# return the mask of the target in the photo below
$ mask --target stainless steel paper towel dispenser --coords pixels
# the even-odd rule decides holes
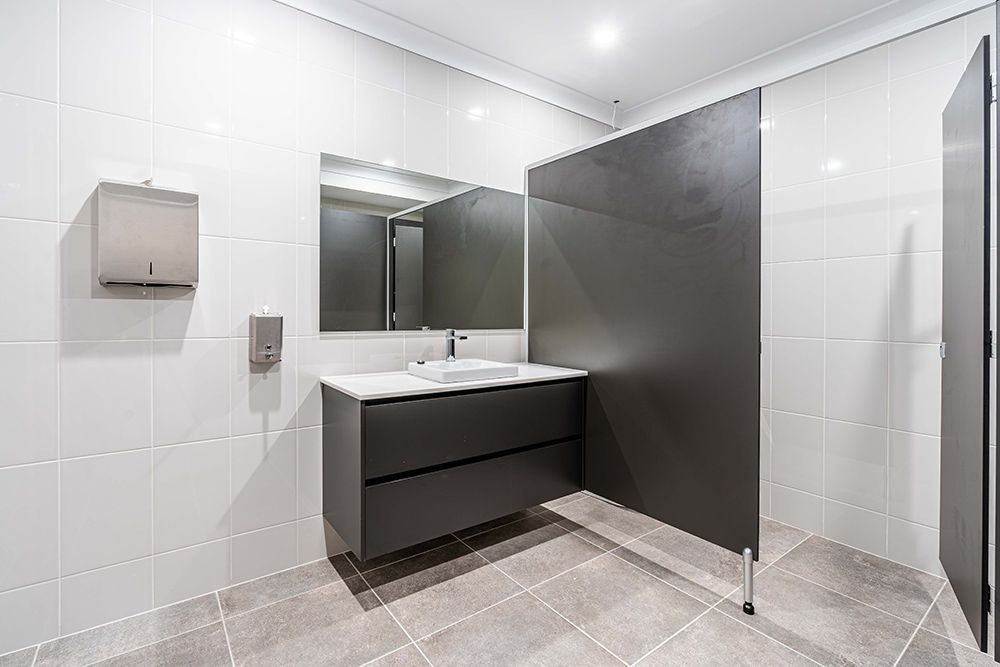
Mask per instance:
[[[143,185],[102,180],[98,185],[97,197],[98,217],[98,279],[101,284],[129,284],[163,286],[196,287],[198,282],[199,199],[197,194]]]

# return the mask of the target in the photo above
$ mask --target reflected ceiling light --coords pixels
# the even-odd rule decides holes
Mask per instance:
[[[381,161],[381,164],[388,167],[395,167],[396,165],[396,161],[390,158],[386,158]]]
[[[594,46],[603,49],[607,49],[615,45],[618,41],[618,31],[614,26],[607,24],[603,24],[596,27],[593,31],[591,36],[591,40]]]
[[[843,161],[836,159],[831,159],[827,161],[826,168],[828,172],[835,172],[841,170],[844,166]]]
[[[476,106],[475,107],[469,108],[468,111],[469,116],[477,118],[481,118],[485,116],[485,111],[482,107]]]
[[[249,43],[255,43],[255,38],[253,34],[240,30],[235,30],[233,33],[233,37],[238,40]]]

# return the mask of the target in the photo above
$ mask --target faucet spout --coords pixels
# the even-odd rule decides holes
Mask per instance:
[[[455,341],[460,340],[466,340],[468,337],[464,335],[456,335],[456,329],[445,329],[446,351],[446,361],[451,362],[456,361],[455,350]]]

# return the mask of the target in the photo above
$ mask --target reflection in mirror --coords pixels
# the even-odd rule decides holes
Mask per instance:
[[[521,195],[342,158],[323,156],[320,176],[319,285],[320,331],[349,331],[443,329],[520,329],[523,325],[524,200]]]
[[[524,200],[520,195],[484,187],[480,187],[431,203],[392,220],[390,232],[395,240],[389,256],[394,256],[393,269],[395,329],[431,328],[506,329],[521,328],[523,323]]]

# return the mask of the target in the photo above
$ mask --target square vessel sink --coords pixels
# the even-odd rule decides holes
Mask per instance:
[[[423,363],[411,362],[408,366],[408,373],[426,379],[441,383],[483,380],[518,376],[518,368],[514,365],[477,359],[460,359],[455,361],[428,361]]]

